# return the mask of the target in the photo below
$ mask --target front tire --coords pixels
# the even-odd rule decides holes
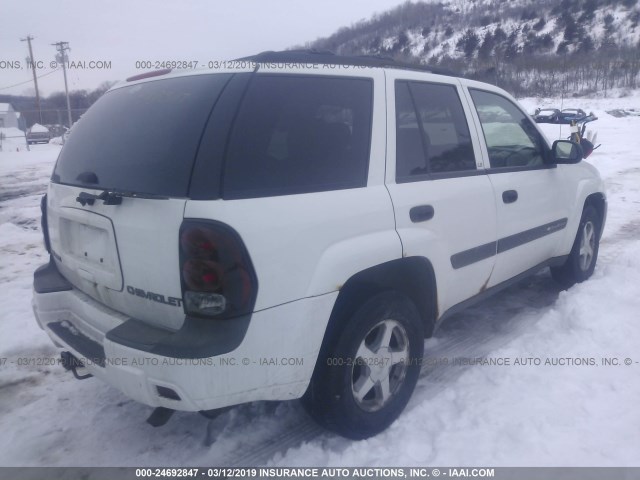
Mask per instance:
[[[588,204],[583,211],[578,230],[571,252],[565,263],[561,266],[551,268],[552,277],[564,288],[568,288],[577,283],[580,283],[588,279],[593,273],[596,265],[599,248],[599,243],[601,224],[601,219],[596,209],[592,206]]]
[[[303,404],[312,417],[323,426],[351,439],[364,439],[383,431],[397,418],[405,407],[417,383],[423,351],[423,329],[420,316],[414,304],[405,295],[390,291],[375,295],[363,303],[347,321],[341,330],[333,339],[332,345],[326,345],[322,350],[309,388],[303,399]]]

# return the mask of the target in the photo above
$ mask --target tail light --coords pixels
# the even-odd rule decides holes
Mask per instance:
[[[44,240],[44,244],[47,252],[51,253],[50,241],[49,237],[47,215],[47,193],[41,199],[40,207],[41,209],[41,227],[43,234]]]
[[[185,220],[180,228],[180,258],[181,280],[185,313],[195,316],[217,318],[228,318],[240,316],[252,312],[257,294],[257,279],[247,251],[239,235],[229,227],[216,221],[207,221]]]

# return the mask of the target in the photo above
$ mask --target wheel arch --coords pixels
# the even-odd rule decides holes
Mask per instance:
[[[588,206],[593,206],[596,210],[599,216],[601,224],[599,227],[598,239],[601,239],[604,227],[606,221],[607,209],[606,200],[604,194],[601,192],[596,192],[587,196],[584,203],[583,210]]]
[[[558,255],[568,254],[573,246],[578,230],[581,217],[586,207],[591,206],[596,209],[601,221],[598,240],[602,235],[606,219],[607,209],[606,197],[602,189],[594,183],[593,179],[588,179],[583,179],[576,185],[577,194],[571,205],[571,211],[568,216],[568,222],[566,228],[566,233],[557,252]]]
[[[405,295],[414,303],[423,323],[425,338],[432,335],[438,314],[436,277],[432,264],[427,258],[417,256],[391,260],[365,269],[351,276],[340,289],[329,319],[309,385],[303,399],[304,405],[312,405],[320,394],[318,390],[329,375],[325,361],[330,354],[332,348],[338,341],[348,321],[361,305],[374,295],[387,291],[393,290]]]
[[[415,304],[423,323],[425,337],[431,336],[438,316],[437,287],[435,274],[432,264],[426,257],[407,257],[389,261],[363,270],[350,277],[341,288],[333,308],[325,334],[323,344],[333,341],[344,323],[367,298],[383,291],[394,290],[406,295]]]

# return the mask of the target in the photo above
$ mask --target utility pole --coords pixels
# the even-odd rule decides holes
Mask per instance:
[[[43,123],[41,107],[38,85],[37,81],[36,66],[36,62],[33,55],[31,40],[35,39],[32,35],[27,35],[27,37],[19,40],[23,42],[27,41],[28,45],[29,55],[29,60],[33,75],[36,97],[36,103],[39,115],[40,123],[41,124]]]
[[[69,127],[70,129],[72,125],[72,120],[70,104],[68,88],[67,76],[66,71],[66,65],[67,57],[65,52],[70,50],[68,42],[61,41],[50,45],[55,46],[58,51],[58,55],[56,57],[57,62],[62,64],[64,77],[66,100],[68,117]]]

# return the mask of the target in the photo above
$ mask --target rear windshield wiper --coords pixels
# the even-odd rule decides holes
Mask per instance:
[[[87,205],[93,205],[96,200],[102,200],[104,205],[118,205],[122,204],[122,197],[149,199],[165,200],[170,198],[169,197],[155,194],[132,192],[116,190],[105,190],[98,195],[85,192],[81,192],[75,200],[83,206]]]

